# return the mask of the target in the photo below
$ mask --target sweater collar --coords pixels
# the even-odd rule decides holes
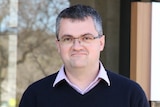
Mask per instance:
[[[103,79],[108,85],[109,87],[110,85],[110,81],[108,77],[107,72],[104,67],[102,63],[100,61],[100,69],[98,74],[96,78],[95,77],[95,81],[97,79]],[[70,83],[70,82],[65,73],[64,69],[64,65],[63,64],[59,71],[53,84],[53,87],[55,87],[60,81],[65,80],[69,83]]]

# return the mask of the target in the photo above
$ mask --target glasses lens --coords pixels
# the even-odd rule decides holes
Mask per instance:
[[[93,35],[83,35],[85,36],[81,36],[80,39],[81,42],[88,43],[93,42],[91,41],[95,38],[94,37]]]
[[[79,39],[77,40],[81,43],[91,43],[94,39],[99,38],[99,36],[95,37],[93,35],[87,34],[88,35],[84,35],[77,38],[75,38],[71,36],[64,36],[58,40],[61,42],[61,43],[66,45],[69,44],[73,44],[74,40],[77,39]]]
[[[61,38],[60,41],[61,42],[64,44],[68,44],[72,43],[73,39],[73,37],[65,36]]]

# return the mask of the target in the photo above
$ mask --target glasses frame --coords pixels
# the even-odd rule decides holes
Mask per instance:
[[[71,42],[73,45],[74,42],[77,38],[80,44],[81,42],[84,42],[83,39],[80,39],[80,38],[83,38],[85,35],[79,36],[79,37],[73,37],[73,36],[70,36],[74,40]],[[102,35],[94,36],[95,35],[89,34],[89,35],[92,35],[93,38],[91,39],[91,41],[102,37]],[[59,42],[64,40],[62,40],[62,38],[60,39],[59,38],[57,40]],[[65,44],[64,42],[61,42],[62,44]],[[87,34],[86,34],[87,35]]]

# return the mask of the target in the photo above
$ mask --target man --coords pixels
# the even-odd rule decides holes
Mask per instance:
[[[58,51],[61,57],[64,64],[57,73],[53,74],[38,81],[29,86],[23,95],[20,103],[18,107],[149,107],[145,94],[141,87],[136,83],[126,78],[119,75],[113,73],[104,69],[103,65],[99,59],[100,53],[103,49],[105,44],[105,37],[102,30],[102,23],[101,19],[99,15],[94,9],[89,6],[81,5],[76,5],[65,9],[58,15],[56,22],[56,33],[57,39],[56,43]]]

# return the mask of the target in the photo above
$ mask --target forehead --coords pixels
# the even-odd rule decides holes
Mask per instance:
[[[84,20],[80,20],[76,19],[65,18],[61,19],[60,24],[59,35],[67,35],[65,34],[72,35],[79,35],[87,33],[96,34],[97,32],[92,18],[91,17],[88,17],[84,18]]]

